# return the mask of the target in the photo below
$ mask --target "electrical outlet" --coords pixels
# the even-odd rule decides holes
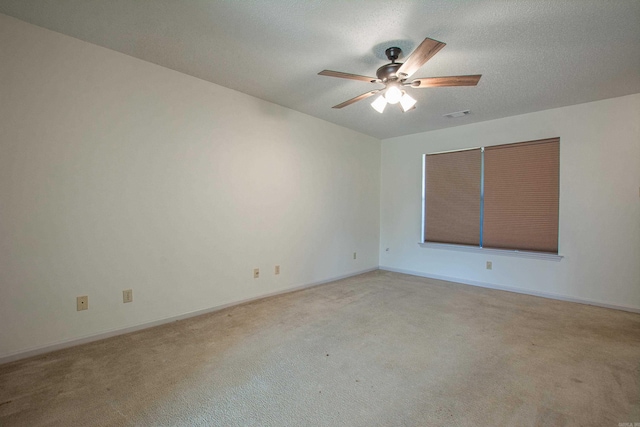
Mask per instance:
[[[254,279],[260,278],[259,277],[259,269],[257,268],[256,267],[253,271],[253,275]]]
[[[128,289],[130,290],[123,290],[123,303],[129,303],[133,301],[132,290],[133,289]]]
[[[77,311],[87,310],[88,308],[88,296],[78,296],[77,299]]]
[[[357,259],[357,254],[355,251],[353,254],[353,258],[354,260]]]
[[[492,263],[491,261],[487,261],[486,264],[486,269],[488,270],[492,270]]]
[[[275,275],[279,275],[280,273],[280,266],[278,265],[276,265],[274,269],[274,273]]]

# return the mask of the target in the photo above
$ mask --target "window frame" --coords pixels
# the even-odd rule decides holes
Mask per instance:
[[[426,166],[427,155],[442,154],[463,151],[478,149],[482,151],[481,161],[480,206],[480,242],[482,242],[484,207],[484,156],[485,146],[477,147],[478,146],[452,150],[447,150],[422,154],[422,160],[421,189],[421,235],[419,243],[420,247],[429,249],[446,250],[473,253],[480,253],[490,255],[499,255],[523,258],[539,259],[543,260],[560,261],[564,256],[560,254],[560,217],[558,214],[558,253],[521,250],[517,249],[508,249],[486,248],[482,246],[435,242],[430,242],[426,241]],[[550,139],[561,139],[558,137],[544,138],[539,140]],[[506,144],[496,144],[499,145],[508,145]],[[522,141],[525,142],[533,142],[531,141]],[[518,144],[518,142],[512,144]]]

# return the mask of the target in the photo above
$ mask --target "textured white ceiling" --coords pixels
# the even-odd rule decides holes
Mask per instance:
[[[237,90],[382,139],[640,92],[640,0],[427,0],[415,1],[185,0],[0,0],[0,12],[16,18]],[[394,44],[409,53],[427,36],[448,44],[412,77],[483,74],[478,87],[414,89],[410,93],[418,100],[417,109],[407,113],[389,107],[381,116],[370,107],[371,98],[339,110],[330,107],[379,86],[368,83],[316,75],[324,69],[374,76],[377,68],[387,62],[383,51]],[[472,114],[458,119],[443,118],[443,114],[470,108]]]

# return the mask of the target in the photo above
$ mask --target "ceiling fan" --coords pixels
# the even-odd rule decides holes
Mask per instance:
[[[426,37],[423,42],[411,53],[404,63],[395,62],[403,51],[397,47],[386,48],[385,54],[391,62],[379,68],[376,73],[377,78],[370,77],[329,70],[323,70],[317,74],[321,75],[384,84],[384,88],[373,90],[360,95],[332,107],[339,109],[382,92],[380,96],[370,105],[382,114],[387,104],[400,104],[403,112],[414,109],[417,101],[405,92],[404,88],[417,88],[463,86],[476,86],[482,75],[449,76],[445,77],[417,78],[407,83],[407,79],[447,44]]]

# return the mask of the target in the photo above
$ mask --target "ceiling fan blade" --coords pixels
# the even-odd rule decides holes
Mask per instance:
[[[432,57],[447,44],[426,37],[425,39],[409,56],[405,62],[401,65],[396,74],[401,78],[405,78],[412,75],[414,73]]]
[[[333,107],[331,108],[338,109],[345,107],[354,103],[361,100],[365,99],[378,93],[381,90],[376,90],[368,92],[367,92],[351,99],[344,102]]]
[[[319,75],[342,78],[362,81],[371,82],[376,82],[378,79],[371,77],[364,76],[341,72],[329,70],[324,70],[318,73]]]
[[[482,75],[466,75],[464,76],[433,77],[431,78],[421,78],[413,80],[410,85],[415,88],[441,87],[462,86],[476,86]]]

